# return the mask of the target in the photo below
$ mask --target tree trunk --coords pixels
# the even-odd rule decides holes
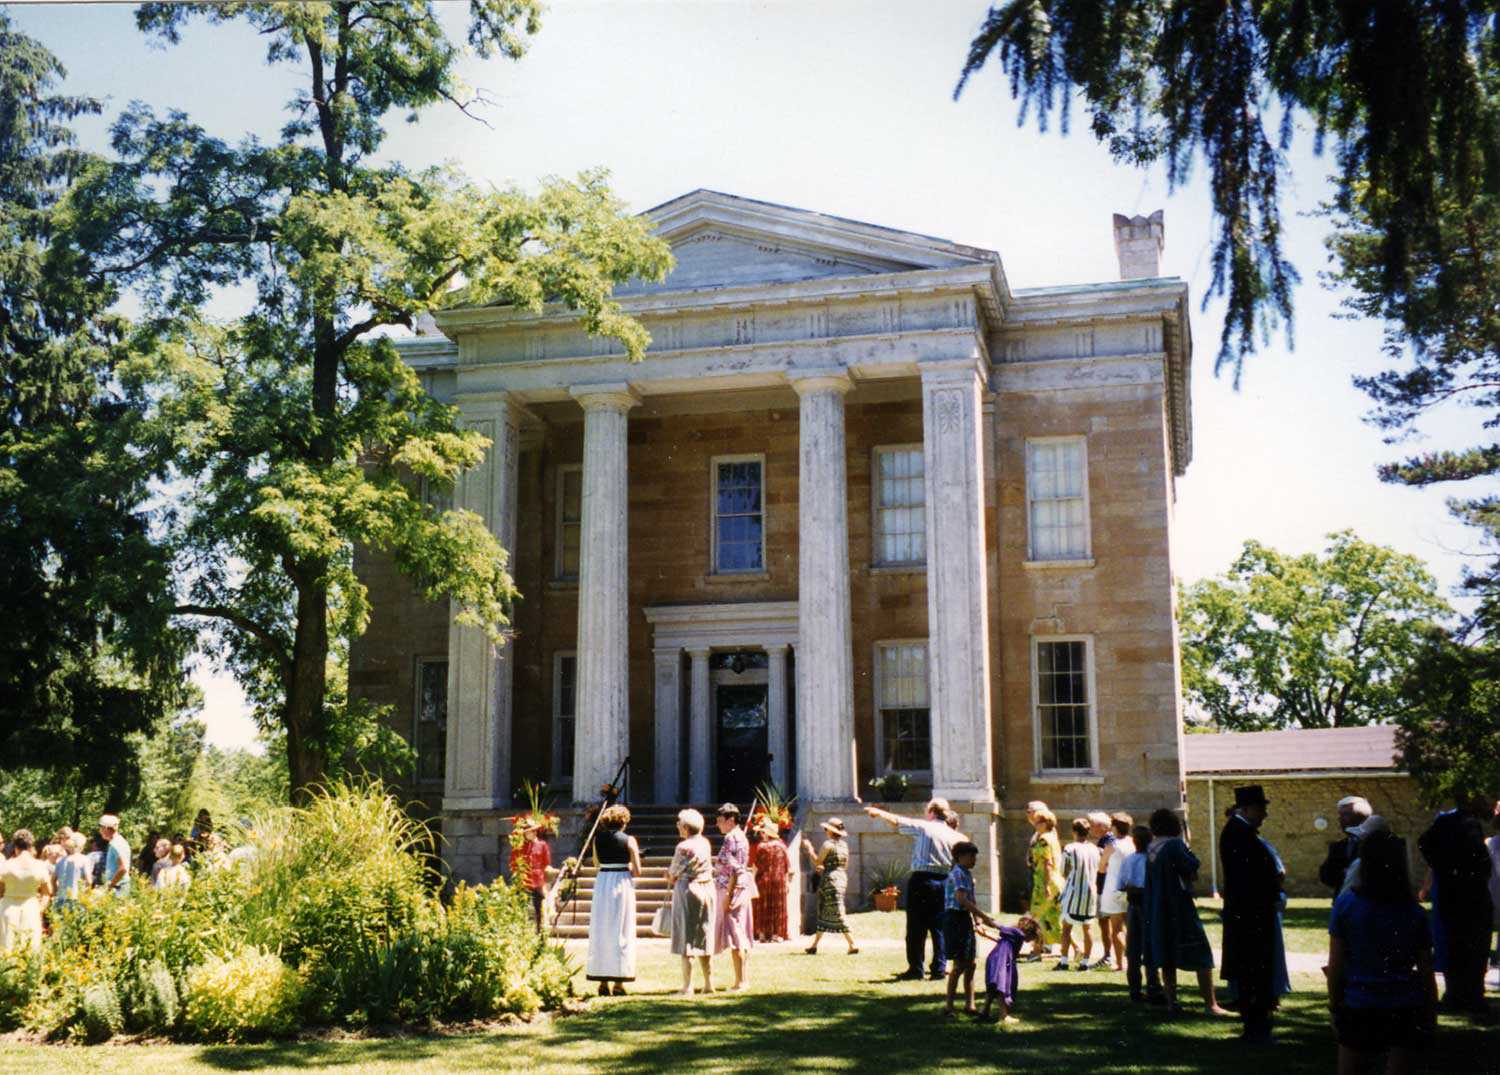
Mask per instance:
[[[292,667],[284,717],[286,727],[291,799],[293,805],[305,805],[313,788],[323,783],[327,776],[327,748],[325,700],[326,666],[329,648],[327,625],[327,581],[320,569],[298,580],[297,616]]]

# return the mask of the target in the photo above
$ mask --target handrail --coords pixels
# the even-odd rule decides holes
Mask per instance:
[[[592,847],[604,810],[622,798],[628,799],[626,792],[628,785],[630,759],[628,755],[621,764],[612,781],[606,786],[613,791],[605,795],[579,851],[575,865],[570,873],[566,867],[559,875],[549,895],[553,899],[568,881],[577,877],[584,867],[587,855]],[[577,898],[577,886],[575,882],[568,900],[562,905],[554,904],[554,915],[550,926],[555,927],[565,911],[575,903]]]

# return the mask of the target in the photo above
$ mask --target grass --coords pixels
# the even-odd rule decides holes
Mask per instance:
[[[1328,935],[1327,928],[1331,904],[1329,899],[1294,898],[1288,901],[1288,906],[1283,915],[1283,936],[1287,952],[1326,956],[1328,949]],[[1222,900],[1203,898],[1196,901],[1211,942],[1217,950],[1220,946],[1222,929],[1221,916]]]
[[[1140,1072],[1208,1072],[1229,1075],[1264,1075],[1269,1063],[1279,1075],[1326,1074],[1335,1065],[1322,984],[1315,975],[1293,975],[1297,992],[1285,1000],[1276,1028],[1280,1044],[1270,1052],[1247,1050],[1236,1041],[1237,1023],[1195,1017],[1166,1022],[1157,1010],[1129,1004],[1122,974],[1054,972],[1036,964],[1023,965],[1018,1027],[1010,1028],[941,1021],[939,983],[891,981],[904,964],[900,942],[903,916],[867,913],[850,916],[863,953],[849,958],[839,938],[825,938],[823,953],[813,959],[791,944],[760,949],[752,959],[752,992],[683,1000],[668,994],[679,984],[679,964],[658,941],[643,945],[639,980],[631,997],[590,1001],[582,1014],[482,1033],[345,1040],[314,1040],[241,1046],[109,1045],[85,1049],[0,1043],[0,1071],[179,1073],[345,1071],[353,1075],[423,1072],[519,1070],[653,1072],[664,1070],[733,1071],[993,1070],[1043,1072],[1085,1069],[1094,1075]],[[1436,1075],[1500,1073],[1500,1031],[1482,1031],[1447,1018],[1423,1069]],[[721,956],[714,969],[728,981],[729,961]]]

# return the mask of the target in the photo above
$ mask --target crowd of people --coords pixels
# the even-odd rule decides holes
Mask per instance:
[[[918,818],[867,805],[865,813],[912,840],[906,893],[906,966],[898,978],[947,980],[945,1013],[954,1017],[960,988],[967,1012],[990,1021],[1013,1020],[1018,962],[1054,960],[1053,970],[1123,972],[1131,1001],[1181,1014],[1179,975],[1191,973],[1202,1010],[1211,1017],[1238,1017],[1247,1043],[1272,1042],[1274,1013],[1292,986],[1282,932],[1287,870],[1275,847],[1260,834],[1271,805],[1260,786],[1237,787],[1216,844],[1222,868],[1223,934],[1218,963],[1194,897],[1203,865],[1176,810],[1158,809],[1143,826],[1127,813],[1094,811],[1070,820],[1064,845],[1056,816],[1043,801],[1029,803],[1027,908],[1013,925],[1002,925],[980,905],[973,873],[980,851],[960,830],[961,816],[936,797]],[[1329,920],[1328,993],[1342,1062],[1351,1072],[1379,1053],[1399,1072],[1432,1033],[1438,1007],[1479,1015],[1485,1011],[1483,979],[1500,900],[1500,834],[1486,839],[1484,823],[1500,824],[1500,803],[1479,799],[1440,814],[1415,843],[1428,870],[1418,892],[1410,878],[1407,844],[1362,798],[1352,796],[1338,803],[1341,833],[1318,875],[1335,897]],[[769,819],[756,816],[746,831],[734,803],[718,810],[719,850],[706,839],[703,814],[688,808],[677,816],[679,840],[666,873],[672,896],[659,928],[682,963],[682,994],[693,993],[695,964],[703,993],[713,991],[713,956],[730,952],[734,991],[747,987],[753,944],[787,938],[787,850]],[[640,847],[626,832],[629,808],[616,804],[604,810],[593,855],[600,874],[594,890],[586,974],[603,993],[622,992],[636,972],[635,881],[641,874]],[[808,954],[818,954],[824,934],[841,934],[848,954],[859,953],[847,912],[849,844],[842,819],[822,821],[823,842],[800,841],[817,881]],[[984,968],[985,1007],[976,1004],[977,938],[994,942]],[[1438,1002],[1435,972],[1444,974],[1445,993]]]
[[[120,897],[130,892],[133,878],[154,889],[183,888],[191,884],[190,865],[196,858],[214,860],[224,854],[224,842],[214,831],[210,812],[200,810],[189,834],[151,832],[136,861],[116,815],[102,814],[92,836],[64,825],[41,845],[30,829],[16,828],[7,838],[0,832],[0,953],[41,944],[48,928],[92,889]]]

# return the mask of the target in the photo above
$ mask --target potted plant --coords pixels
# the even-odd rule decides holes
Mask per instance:
[[[866,888],[876,909],[882,912],[893,912],[898,906],[901,892],[910,874],[909,867],[899,861],[891,860],[877,863],[865,871]]]
[[[786,796],[777,785],[770,781],[766,781],[757,788],[755,794],[755,803],[750,815],[750,822],[754,823],[761,815],[769,816],[783,836],[793,827],[796,798]]]
[[[522,831],[524,825],[534,825],[540,839],[555,838],[559,833],[560,819],[551,809],[553,799],[544,782],[534,783],[529,780],[523,780],[521,788],[515,793],[514,798],[528,802],[528,809],[511,817],[512,826],[510,841],[513,848],[519,848],[524,842]]]
[[[869,786],[877,791],[884,802],[899,802],[904,800],[911,783],[908,777],[901,773],[895,772],[888,772],[884,776],[873,779],[869,782]]]

